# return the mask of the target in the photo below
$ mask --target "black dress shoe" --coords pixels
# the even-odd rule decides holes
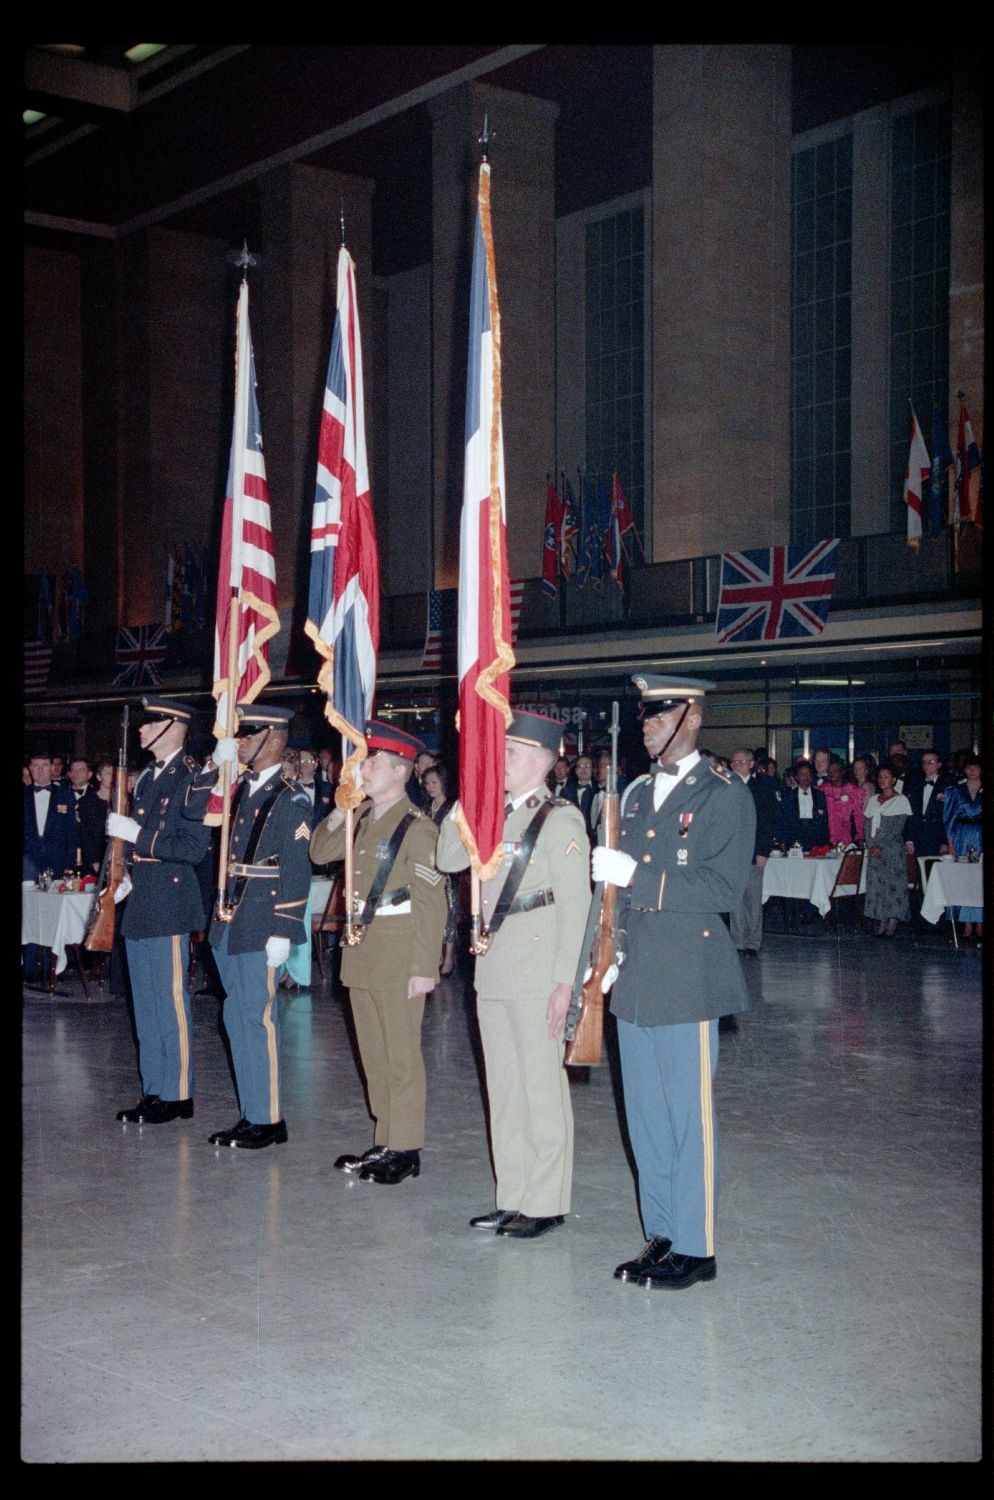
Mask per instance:
[[[385,1185],[396,1185],[409,1176],[417,1177],[420,1172],[420,1159],[418,1151],[398,1151],[386,1150],[384,1154],[363,1167],[359,1173],[360,1181],[371,1181]]]
[[[519,1239],[532,1239],[563,1225],[565,1216],[561,1215],[546,1217],[532,1217],[518,1213],[496,1231],[499,1235]]]
[[[680,1289],[691,1286],[694,1282],[715,1280],[716,1274],[716,1262],[714,1257],[697,1257],[671,1252],[667,1258],[643,1274],[638,1281],[639,1287],[655,1289],[669,1288]]]
[[[720,1035],[724,1035],[737,1033],[739,1028],[736,1016],[733,1014],[720,1017],[718,1021],[718,1031]]]
[[[513,1219],[517,1217],[517,1212],[497,1209],[490,1213],[472,1218],[469,1222],[469,1227],[476,1229],[496,1231]]]
[[[615,1278],[625,1282],[637,1282],[639,1278],[664,1260],[670,1253],[672,1246],[672,1240],[662,1237],[654,1237],[649,1239],[638,1256],[618,1266],[613,1273]]]
[[[211,1142],[218,1145],[241,1149],[255,1150],[286,1142],[288,1138],[287,1128],[284,1120],[269,1124],[253,1124],[243,1120],[231,1132],[221,1132],[216,1136],[211,1138]]]
[[[160,1101],[158,1095],[143,1095],[135,1107],[119,1111],[116,1116],[117,1121],[123,1123],[144,1123],[149,1113]]]
[[[159,1098],[150,1105],[144,1115],[144,1123],[151,1123],[155,1124],[166,1123],[178,1118],[189,1119],[193,1117],[194,1111],[194,1103],[193,1099],[179,1100],[166,1100]]]
[[[387,1147],[374,1145],[361,1155],[345,1154],[338,1157],[334,1163],[334,1169],[358,1176],[364,1165],[380,1158],[387,1154]]]

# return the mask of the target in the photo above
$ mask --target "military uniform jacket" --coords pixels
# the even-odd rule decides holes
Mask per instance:
[[[589,845],[583,816],[574,804],[556,800],[555,807],[543,825],[517,893],[519,898],[537,891],[552,891],[554,903],[507,916],[494,937],[488,953],[476,959],[476,989],[480,999],[521,1000],[546,1005],[554,988],[560,983],[574,985],[591,898],[589,875]],[[510,856],[541,803],[550,797],[544,786],[504,820],[504,852]],[[440,829],[437,859],[441,870],[454,871],[468,867],[469,859],[454,821],[448,818]],[[507,857],[492,878],[481,884],[483,918],[488,925],[510,869]]]
[[[619,892],[618,922],[625,960],[611,995],[611,1010],[621,1019],[644,1026],[691,1023],[748,1009],[749,998],[739,958],[721,914],[737,910],[747,882],[755,841],[755,811],[752,795],[738,776],[715,772],[703,756],[674,787],[658,811],[653,808],[653,776],[635,780],[622,804],[619,826],[619,847],[637,861],[631,886]]]
[[[270,937],[285,937],[298,946],[308,937],[305,916],[311,877],[309,855],[311,807],[309,797],[296,782],[279,773],[253,791],[249,782],[240,782],[230,828],[229,861],[241,863],[258,818],[264,819],[251,860],[251,869],[258,872],[247,876],[232,922],[224,924],[214,915],[209,940],[216,948],[227,930],[229,954],[235,955],[264,950]],[[228,880],[227,895],[239,882],[238,875]]]
[[[376,915],[367,926],[360,944],[342,947],[341,979],[348,986],[384,994],[406,985],[410,977],[437,977],[447,910],[446,885],[434,862],[437,834],[434,823],[403,795],[373,823],[373,804],[367,800],[357,812],[354,845],[354,892],[364,904],[393,835],[404,817],[413,812],[416,818],[408,827],[393,864],[384,894],[405,888],[410,890],[411,911]],[[329,831],[325,822],[314,831],[310,855],[316,865],[345,858],[345,825]]]
[[[206,924],[206,911],[196,868],[209,852],[210,832],[202,823],[208,796],[193,785],[201,770],[193,759],[179,754],[153,779],[153,767],[148,767],[139,777],[133,793],[131,816],[141,825],[138,837],[128,853],[128,871],[133,887],[124,908],[120,931],[127,938],[137,939],[182,934],[202,930]]]

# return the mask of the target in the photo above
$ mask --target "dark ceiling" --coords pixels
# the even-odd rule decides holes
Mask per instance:
[[[319,45],[170,46],[135,66],[126,59],[127,44],[103,44],[59,52],[33,47],[25,51],[25,103],[48,117],[25,131],[25,212],[31,239],[84,244],[156,221],[223,238],[233,244],[258,238],[257,178],[267,165],[294,160],[373,177],[378,185],[374,200],[374,262],[382,274],[424,262],[431,252],[431,130],[426,98],[467,76],[557,101],[556,213],[569,212],[649,184],[651,177],[651,47],[647,45],[549,45],[536,48],[489,45]],[[805,45],[793,47],[794,130],[804,130],[950,77],[950,48]],[[499,126],[492,159],[499,162]]]

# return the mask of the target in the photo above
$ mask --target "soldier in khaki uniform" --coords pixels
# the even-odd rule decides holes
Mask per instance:
[[[421,1029],[426,995],[435,988],[447,907],[444,879],[435,866],[436,826],[408,800],[404,789],[416,755],[424,749],[420,741],[391,725],[369,722],[365,732],[369,753],[362,765],[363,786],[368,798],[358,813],[354,842],[354,893],[365,908],[375,884],[381,886],[374,911],[363,914],[364,935],[358,945],[342,947],[341,979],[349,987],[355,1027],[375,1126],[373,1147],[362,1155],[340,1156],[334,1166],[368,1180],[391,1185],[418,1174],[425,1131],[426,1079],[421,1047]],[[318,865],[345,858],[344,812],[337,808],[315,828],[310,845],[311,860]]]
[[[496,1211],[472,1219],[471,1226],[514,1238],[534,1238],[560,1225],[570,1208],[573,1126],[568,1081],[563,1065],[563,1029],[576,973],[590,901],[589,848],[584,818],[575,805],[551,797],[544,782],[559,750],[562,726],[544,716],[516,711],[506,739],[505,858],[495,876],[482,884],[482,903],[486,923],[495,929],[490,950],[476,961],[478,1016],[485,1061],[496,1185]],[[470,862],[451,816],[440,828],[437,855],[440,870],[462,870]],[[505,920],[501,920],[501,893],[523,871]]]

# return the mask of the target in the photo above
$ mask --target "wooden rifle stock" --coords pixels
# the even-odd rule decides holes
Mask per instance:
[[[84,941],[85,950],[93,952],[109,952],[113,948],[116,913],[115,893],[125,877],[124,842],[121,838],[110,838],[107,843],[98,879],[98,893],[91,911],[88,928]],[[114,790],[113,811],[121,815],[127,815],[127,740],[128,710],[127,705],[124,710],[121,747]]]
[[[602,1061],[604,997],[601,987],[608,969],[615,962],[617,887],[608,881],[595,886],[567,1026],[567,1042],[564,1057],[567,1066],[599,1065]],[[612,704],[612,752],[598,832],[600,844],[615,850],[618,846],[619,797],[617,789],[617,756],[619,725],[619,704]],[[596,913],[596,929],[592,930]]]

